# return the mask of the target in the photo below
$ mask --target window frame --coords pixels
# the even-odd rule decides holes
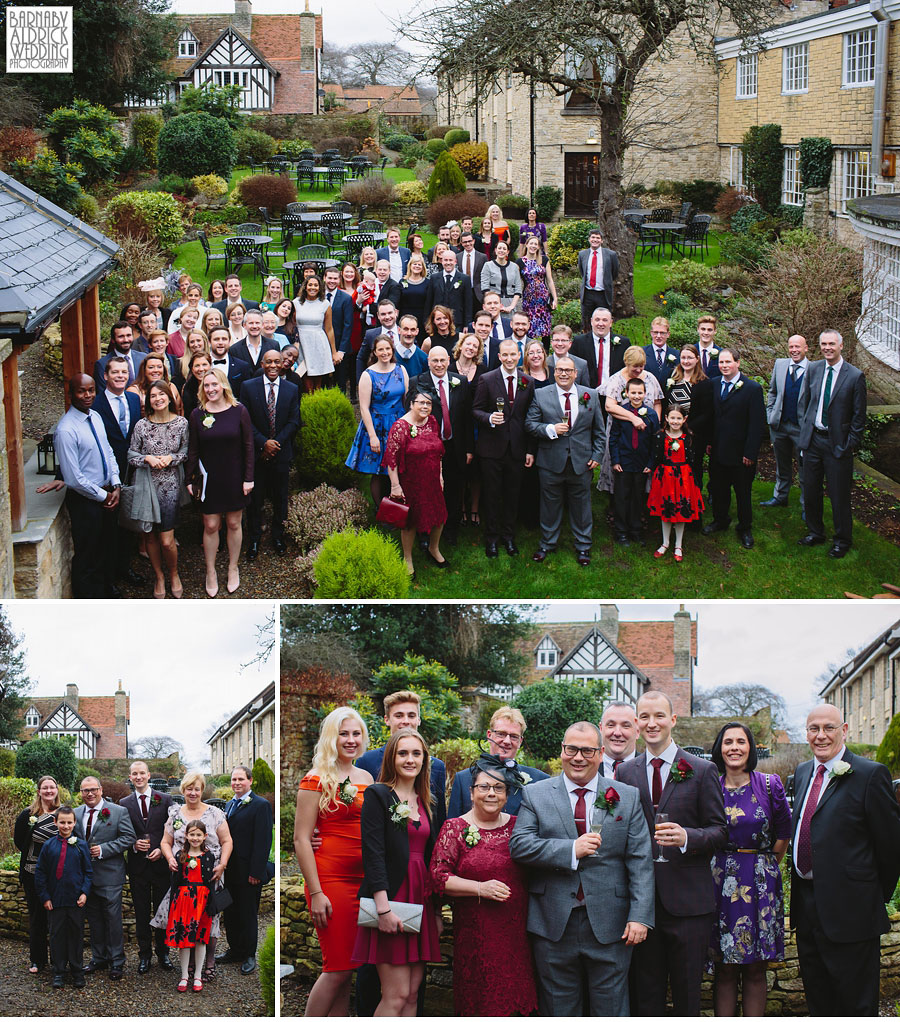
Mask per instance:
[[[846,213],[846,202],[854,198],[874,194],[874,183],[872,171],[871,151],[867,149],[847,149],[842,150],[841,167],[842,184],[841,189],[842,213]],[[864,191],[859,184],[863,180],[868,180],[868,186]],[[860,166],[865,164],[865,174],[860,174]],[[855,182],[853,188],[847,187],[850,181]]]
[[[797,95],[809,93],[809,42],[803,42],[788,46],[782,47],[782,95]],[[796,58],[802,58],[802,63],[798,65],[793,63]],[[802,78],[802,84],[796,84],[797,77]],[[798,74],[799,70],[803,74]]]
[[[798,206],[803,207],[805,200],[802,189],[802,181],[799,168],[799,147],[785,146],[783,157],[782,188],[782,203],[786,205]]]
[[[198,40],[187,27],[179,36],[177,40],[177,55],[178,59],[195,59],[198,55]]]
[[[856,88],[873,87],[875,80],[875,28],[871,27],[852,32],[844,33],[842,47],[842,88]],[[868,57],[870,64],[868,71],[868,77],[864,80],[858,80],[860,58],[859,51],[861,45],[868,47]],[[852,60],[855,64],[853,71],[853,78],[849,73]],[[851,54],[853,48],[857,51]]]
[[[758,53],[738,54],[736,65],[736,100],[753,99],[758,98]],[[752,76],[752,92],[747,90],[747,82]]]

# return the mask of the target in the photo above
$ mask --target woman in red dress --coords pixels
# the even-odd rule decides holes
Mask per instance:
[[[525,872],[510,856],[509,839],[517,818],[503,811],[510,789],[522,786],[515,772],[495,756],[485,755],[472,768],[472,808],[464,816],[447,820],[442,828],[431,860],[431,876],[434,893],[452,897],[455,934],[462,938],[455,941],[453,965],[454,1014],[460,1016],[528,1016],[538,1009],[532,957],[527,931],[528,892]]]
[[[194,952],[194,993],[203,990],[201,975],[211,934],[212,921],[206,909],[210,891],[214,883],[215,857],[206,847],[207,828],[201,820],[189,822],[185,830],[185,845],[177,857],[177,867],[172,885],[173,893],[170,902],[165,942],[168,947],[178,949],[181,968],[181,978],[177,987],[180,993],[187,991],[192,948]]]
[[[363,876],[360,816],[365,788],[374,782],[369,773],[354,766],[352,762],[366,751],[369,736],[365,723],[356,711],[347,707],[339,707],[327,715],[322,724],[310,771],[300,782],[294,828],[294,850],[304,878],[306,898],[322,951],[323,970],[309,994],[306,1011],[309,1016],[349,1015],[350,989],[353,966],[351,957],[357,932],[358,892]],[[311,840],[316,829],[322,842],[317,852],[313,852]]]
[[[401,530],[401,545],[408,572],[414,577],[412,553],[416,533],[429,533],[428,556],[435,565],[444,568],[450,564],[440,552],[439,543],[447,515],[443,492],[441,464],[444,448],[437,422],[432,413],[432,401],[429,395],[419,391],[412,401],[409,411],[394,423],[388,434],[383,462],[391,482],[390,498],[402,500],[409,505],[409,514],[406,528]]]
[[[652,459],[653,470],[648,501],[650,513],[661,518],[662,530],[662,545],[653,553],[656,558],[664,556],[668,548],[671,526],[675,525],[674,560],[681,563],[683,556],[682,544],[685,523],[697,520],[704,509],[703,497],[694,479],[691,463],[693,455],[690,434],[682,429],[686,417],[679,406],[671,405],[666,414],[666,426],[658,432],[654,440]]]

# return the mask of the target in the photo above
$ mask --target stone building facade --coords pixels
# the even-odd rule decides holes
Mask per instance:
[[[243,765],[251,767],[261,757],[274,772],[276,749],[276,729],[275,686],[273,682],[238,711],[209,738],[211,772],[217,774],[230,773],[236,766]]]

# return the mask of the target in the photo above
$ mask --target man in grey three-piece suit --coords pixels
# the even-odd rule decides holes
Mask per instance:
[[[84,777],[80,789],[84,804],[76,808],[76,834],[89,845],[93,870],[93,881],[86,905],[86,914],[90,932],[91,958],[84,970],[88,975],[109,967],[111,980],[121,979],[125,961],[122,913],[122,897],[126,874],[124,852],[132,847],[137,838],[127,809],[103,799],[100,781],[95,777]]]
[[[589,721],[572,724],[564,735],[561,752],[563,775],[526,786],[510,843],[511,857],[530,868],[527,930],[532,934],[538,982],[540,1013],[546,1016],[624,1016],[629,1014],[628,973],[633,947],[643,941],[654,922],[654,882],[650,840],[637,789],[598,775],[602,754],[601,730]],[[583,1004],[585,986],[590,1003]],[[601,833],[591,831],[599,822]]]
[[[568,500],[570,522],[578,563],[583,566],[589,565],[592,538],[591,483],[593,470],[602,460],[606,435],[599,394],[595,391],[574,384],[576,366],[569,355],[557,359],[554,374],[557,384],[536,390],[525,420],[525,430],[537,438],[539,443],[536,461],[539,470],[541,543],[532,559],[541,564],[557,546],[561,531],[564,497]]]
[[[798,407],[803,378],[809,366],[807,341],[802,335],[796,334],[787,339],[789,358],[779,358],[775,360],[766,400],[766,413],[776,464],[776,477],[773,497],[759,503],[764,507],[787,506],[792,481],[793,461],[797,460],[801,511],[804,507],[802,461],[798,444],[800,431],[798,413]]]

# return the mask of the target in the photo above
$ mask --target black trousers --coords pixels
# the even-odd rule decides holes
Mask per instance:
[[[244,959],[255,956],[258,942],[258,917],[262,888],[262,883],[253,885],[249,883],[246,863],[242,866],[239,862],[235,867],[227,866],[225,874],[225,885],[234,902],[224,911],[223,916],[229,947],[234,954]]]
[[[457,535],[462,512],[463,491],[465,483],[465,465],[460,466],[456,453],[451,450],[442,457],[442,471],[444,486],[443,494],[447,512],[447,521],[443,531],[452,538]]]
[[[735,493],[737,516],[737,529],[741,532],[750,531],[752,524],[752,485],[756,472],[756,461],[748,467],[742,463],[737,465],[725,465],[711,458],[709,468],[709,492],[712,504],[713,518],[716,523],[727,527],[731,520],[730,515],[731,491]]]
[[[876,937],[861,942],[839,943],[829,940],[822,929],[815,901],[813,882],[794,877],[792,898],[801,902],[796,928],[799,967],[810,1016],[875,1016],[879,1015],[880,939]],[[830,899],[842,897],[840,892],[832,892]]]
[[[802,485],[807,524],[811,535],[825,537],[823,483],[827,485],[827,491],[831,501],[835,544],[846,549],[852,542],[851,488],[853,469],[853,456],[849,453],[839,459],[833,455],[828,437],[822,437],[814,432],[810,447],[802,453]]]
[[[517,521],[519,497],[524,469],[524,458],[518,459],[508,454],[501,458],[481,457],[482,486],[480,508],[485,527],[484,536],[486,542],[495,542],[514,539]]]
[[[645,941],[635,947],[633,960],[635,1001],[632,1005],[632,1014],[645,1017],[652,1016],[661,1017],[666,1014],[667,988],[670,984],[675,1016],[700,1016],[701,987],[710,933],[716,913],[694,916],[674,916],[666,911],[657,896],[655,928],[649,930]]]
[[[141,862],[136,861],[134,867],[129,869],[129,883],[134,911],[137,941],[141,958],[150,958],[154,948],[158,955],[168,956],[168,951],[165,942],[165,928],[150,928],[150,922],[170,887],[171,873],[164,858],[152,862],[148,861],[145,856],[141,855]]]
[[[646,488],[648,475],[642,472],[613,471],[614,490],[613,494],[614,510],[614,530],[617,535],[627,535],[633,538],[639,537],[642,529],[642,518],[646,502]]]
[[[65,502],[69,512],[73,544],[72,575],[73,596],[77,599],[105,598],[108,594],[108,588],[114,581],[117,568],[118,548],[118,508],[105,509],[100,502],[85,497],[70,488],[66,492]]]
[[[288,508],[290,464],[278,465],[260,458],[256,463],[254,473],[254,486],[248,511],[248,528],[250,541],[259,543],[262,533],[265,498],[269,496],[272,506],[272,540],[284,540],[284,527]]]
[[[48,915],[35,889],[34,874],[23,870],[20,874],[20,878],[25,895],[29,919],[30,962],[40,967],[46,966],[48,959]]]
[[[607,295],[604,290],[592,290],[585,288],[581,301],[582,328],[582,332],[587,332],[590,328],[591,317],[595,309],[600,308],[605,308],[611,310],[612,295]]]
[[[73,975],[81,974],[83,967],[83,953],[85,908],[75,906],[54,908],[49,914],[50,956],[54,974],[63,975],[68,967]]]

